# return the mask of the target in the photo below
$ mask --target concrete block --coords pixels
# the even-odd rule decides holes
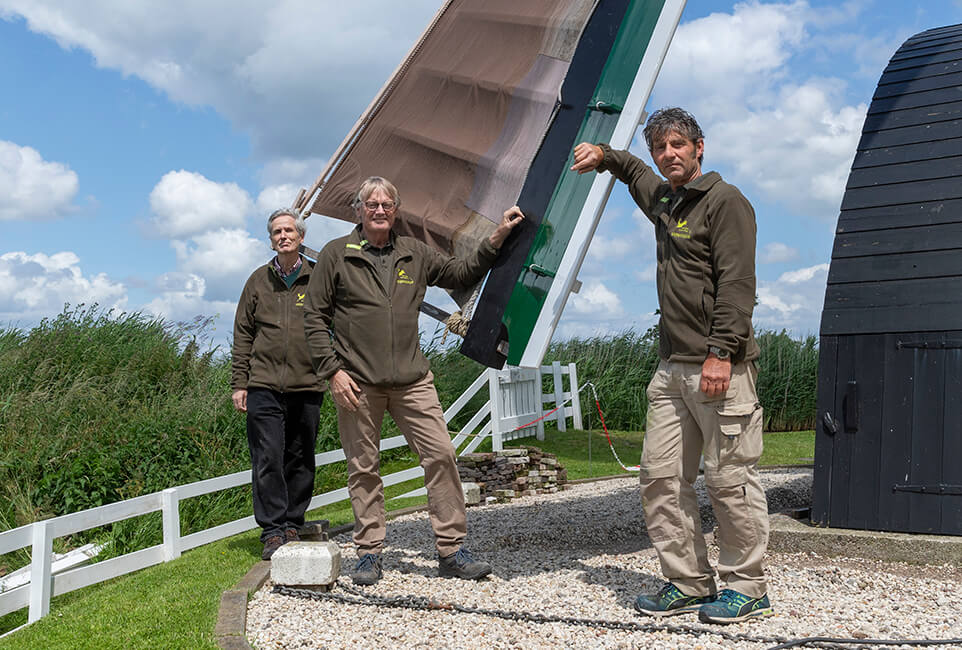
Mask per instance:
[[[462,488],[466,505],[478,505],[481,500],[481,488],[477,483],[471,482],[462,482]]]
[[[280,547],[271,558],[271,581],[276,584],[292,586],[316,586],[333,584],[340,574],[341,560],[340,548],[333,542],[316,542],[302,541],[288,543]]]

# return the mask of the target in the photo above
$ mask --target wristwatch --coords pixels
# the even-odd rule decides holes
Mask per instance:
[[[721,360],[727,360],[730,356],[730,352],[726,350],[719,348],[718,346],[710,345],[708,349],[711,354],[713,354]]]

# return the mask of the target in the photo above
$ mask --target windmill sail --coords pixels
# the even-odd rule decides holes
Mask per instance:
[[[350,199],[364,178],[377,174],[395,182],[403,197],[396,230],[422,240],[444,253],[459,255],[472,251],[493,231],[503,211],[517,202],[528,218],[505,245],[479,299],[461,352],[494,368],[521,359],[535,328],[548,340],[560,313],[558,298],[546,313],[543,307],[552,283],[557,281],[562,309],[584,252],[563,278],[557,274],[592,187],[591,178],[566,174],[572,147],[581,139],[629,143],[645,101],[641,101],[625,142],[612,139],[633,84],[651,43],[657,44],[649,58],[658,61],[644,87],[645,99],[685,2],[681,0],[451,0],[445,3],[413,49],[369,107],[310,190],[301,192],[295,204],[296,209],[356,222]],[[528,354],[539,363],[543,351]],[[454,295],[461,305],[468,296]],[[583,240],[585,249],[594,226]]]

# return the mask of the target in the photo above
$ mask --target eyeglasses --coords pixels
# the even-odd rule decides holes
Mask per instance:
[[[386,212],[390,212],[394,210],[397,205],[395,201],[386,201],[382,202],[372,201],[367,201],[363,203],[365,209],[371,212],[375,212],[379,206]]]

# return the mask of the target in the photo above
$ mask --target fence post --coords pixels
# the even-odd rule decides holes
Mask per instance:
[[[33,537],[31,560],[31,578],[28,623],[32,623],[49,614],[52,587],[52,539],[49,520],[35,522],[32,529]]]
[[[533,399],[535,405],[534,412],[537,418],[536,431],[536,439],[540,441],[544,441],[544,421],[542,418],[544,414],[542,391],[543,391],[541,373],[540,368],[531,369],[530,373]]]
[[[162,515],[163,541],[165,561],[171,561],[181,556],[181,548],[179,510],[179,496],[176,488],[169,488],[162,491]]]
[[[556,419],[558,431],[562,432],[566,431],[566,420],[564,402],[563,380],[561,370],[561,365],[559,361],[552,362],[552,370],[555,399],[555,406],[560,408],[556,412]]]
[[[499,375],[501,372],[493,368],[488,368],[489,393],[490,413],[492,444],[492,451],[501,451],[503,447],[501,426],[502,408],[502,402],[501,387]]]
[[[576,364],[573,362],[569,364],[569,381],[570,393],[572,397],[572,405],[573,427],[578,430],[583,430],[583,422],[580,401],[580,387],[577,374]]]

